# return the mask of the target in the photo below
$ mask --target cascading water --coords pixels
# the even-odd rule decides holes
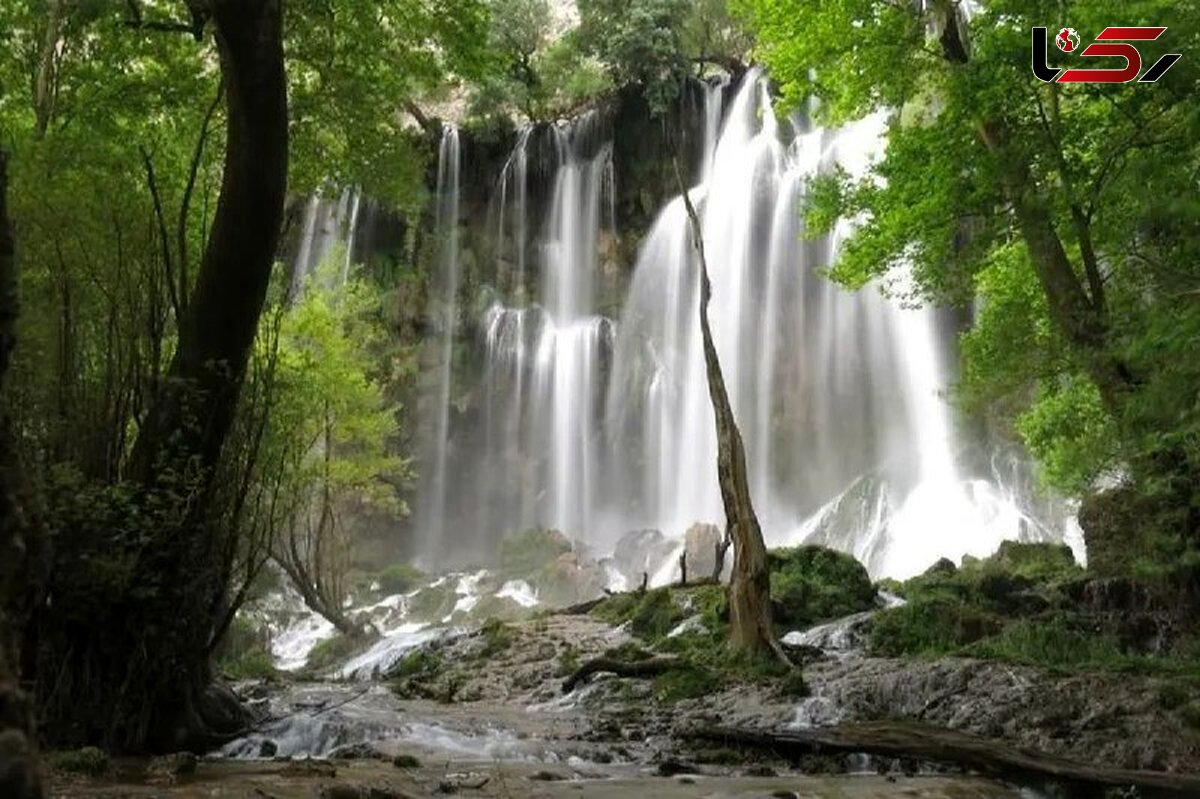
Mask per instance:
[[[453,356],[459,314],[458,299],[460,275],[459,252],[460,205],[459,201],[461,161],[459,132],[455,127],[448,125],[444,129],[439,149],[436,201],[435,230],[440,247],[437,274],[439,278],[440,307],[430,305],[431,328],[438,332],[436,343],[436,385],[433,405],[422,415],[427,419],[432,416],[432,425],[422,425],[427,430],[431,430],[433,439],[423,442],[426,453],[430,452],[423,491],[421,529],[424,535],[420,551],[428,553],[445,540],[448,469],[448,456]]]
[[[348,278],[355,245],[355,237],[358,225],[361,202],[361,192],[356,188],[351,187],[342,191],[336,200],[323,198],[318,193],[311,196],[306,205],[292,276],[291,291],[293,297],[297,297],[305,280],[316,273],[317,269],[329,256],[335,245],[343,245],[345,250],[335,279],[344,284]]]
[[[944,321],[934,309],[906,309],[874,287],[849,293],[820,275],[854,227],[845,220],[826,238],[805,239],[799,204],[813,175],[836,167],[863,176],[884,145],[885,117],[875,116],[836,130],[809,129],[801,119],[776,120],[764,76],[751,72],[723,113],[724,85],[712,84],[706,94],[703,159],[691,197],[699,205],[713,284],[712,319],[731,399],[746,444],[754,498],[769,545],[819,541],[854,553],[876,575],[907,576],[941,556],[986,555],[1005,537],[1061,539],[1068,514],[993,474],[959,468],[966,442],[939,393],[947,387]],[[677,538],[695,522],[723,522],[716,473],[715,436],[698,326],[698,273],[681,198],[667,204],[644,239],[617,324],[598,314],[597,284],[609,279],[601,251],[610,232],[612,147],[596,140],[598,125],[589,117],[570,127],[531,128],[522,133],[499,181],[497,297],[483,317],[482,432],[439,429],[442,446],[453,435],[475,436],[473,486],[457,492],[456,534],[439,548],[491,552],[502,535],[533,525],[558,528],[603,554],[627,531],[652,527]],[[546,214],[530,199],[552,174]],[[421,499],[446,508],[443,448],[441,488]]]

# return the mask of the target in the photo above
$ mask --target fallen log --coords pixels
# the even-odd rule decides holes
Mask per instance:
[[[602,656],[584,663],[569,677],[563,682],[562,691],[567,694],[591,675],[603,672],[613,673],[622,677],[634,677],[643,678],[655,676],[686,665],[686,661],[682,658],[666,656],[631,661]]]
[[[915,722],[882,721],[844,724],[836,726],[772,732],[716,726],[693,729],[682,734],[685,738],[750,748],[767,749],[785,757],[822,753],[861,753],[954,765],[982,774],[1018,781],[1054,782],[1078,788],[1123,787],[1135,786],[1146,796],[1200,796],[1200,775],[1110,768],[1082,763],[962,732]]]

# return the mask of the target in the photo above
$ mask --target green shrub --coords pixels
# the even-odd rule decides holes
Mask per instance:
[[[450,580],[445,580],[439,584],[428,585],[420,589],[408,601],[408,613],[414,619],[428,621],[440,621],[452,613],[458,600],[455,584]]]
[[[562,555],[572,551],[572,544],[560,531],[535,528],[508,536],[501,542],[500,560],[502,573],[507,577],[518,578],[530,578],[536,575],[545,567]]]
[[[479,630],[484,640],[484,645],[480,653],[480,658],[488,658],[508,649],[515,642],[516,634],[512,627],[497,619],[488,619]]]
[[[443,664],[442,656],[438,653],[422,647],[407,653],[393,668],[389,676],[401,678],[426,678],[436,675],[442,670]]]
[[[768,553],[772,599],[776,625],[788,628],[800,628],[873,608],[876,591],[864,566],[851,556],[821,546],[806,545],[798,547],[773,550]]]
[[[425,577],[424,573],[412,565],[405,563],[398,563],[387,567],[377,574],[374,579],[379,585],[381,592],[388,595],[403,593],[408,593],[418,586]]]
[[[85,747],[80,749],[63,751],[51,752],[47,754],[46,760],[52,770],[66,773],[81,774],[94,777],[102,776],[110,770],[110,763],[108,755],[103,751],[95,747]]]

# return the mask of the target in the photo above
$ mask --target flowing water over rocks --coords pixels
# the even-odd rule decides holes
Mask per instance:
[[[936,309],[906,308],[904,285],[846,291],[819,273],[837,254],[854,222],[842,221],[830,235],[806,241],[799,206],[814,177],[838,169],[861,176],[883,148],[884,117],[878,115],[835,129],[815,128],[803,114],[777,117],[767,76],[753,69],[740,79],[708,82],[697,100],[704,112],[683,121],[682,140],[701,142],[687,176],[675,180],[647,230],[617,231],[614,175],[622,174],[623,134],[598,111],[561,124],[528,126],[519,133],[483,208],[460,207],[458,133],[448,129],[443,140],[437,185],[438,292],[430,320],[440,336],[429,360],[422,462],[429,465],[416,507],[422,561],[440,566],[490,559],[503,536],[533,527],[558,529],[598,553],[618,556],[629,531],[658,530],[673,544],[643,570],[666,581],[688,528],[721,522],[712,416],[704,381],[697,310],[698,275],[679,189],[692,181],[712,271],[714,337],[746,447],[754,501],[770,546],[817,542],[852,553],[876,576],[908,577],[942,556],[986,555],[1003,539],[1061,540],[1078,532],[1068,505],[1036,495],[1025,459],[973,434],[942,397],[951,380],[956,319]],[[473,213],[485,219],[484,245],[466,296],[456,238]],[[449,364],[457,346],[475,348],[457,372]],[[447,494],[447,476],[454,476],[455,496]]]

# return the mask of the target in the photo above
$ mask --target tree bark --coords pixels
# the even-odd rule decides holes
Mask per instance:
[[[222,185],[212,228],[187,309],[180,320],[179,343],[167,374],[167,386],[137,440],[133,455],[134,473],[150,484],[165,465],[178,466],[198,457],[205,468],[215,464],[231,424],[241,382],[265,298],[282,220],[287,171],[287,110],[280,0],[189,0],[194,12],[208,14],[214,23],[225,90],[228,132]]]
[[[734,549],[734,567],[729,593],[730,621],[730,642],[737,649],[762,653],[772,653],[788,663],[774,636],[769,579],[767,552],[750,494],[744,446],[729,400],[718,355],[713,339],[708,312],[711,291],[700,221],[685,189],[682,196],[691,227],[692,240],[697,252],[700,270],[700,291],[699,312],[708,387],[715,420],[718,451],[718,477],[726,519],[726,534]]]
[[[49,0],[47,11],[46,24],[35,79],[34,91],[35,137],[41,140],[45,135],[52,118],[58,77],[58,49],[60,42],[62,29],[66,14],[66,0]]]
[[[29,492],[23,490],[24,476],[13,447],[7,417],[0,419],[0,795],[17,799],[32,799],[43,796],[41,773],[37,751],[33,707],[18,682],[21,658],[20,642],[29,604],[31,570],[29,560],[37,550],[35,545],[39,530],[36,515],[30,513]],[[15,327],[18,311],[15,247],[7,212],[7,153],[0,148],[0,389],[6,373],[15,343]]]

